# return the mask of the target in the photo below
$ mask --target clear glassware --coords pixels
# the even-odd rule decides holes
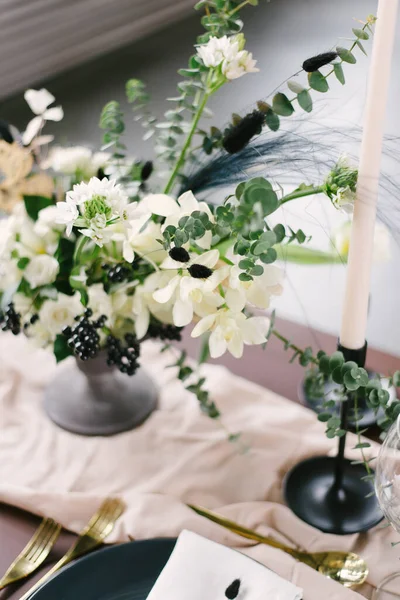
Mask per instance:
[[[396,423],[391,427],[379,453],[376,467],[375,488],[380,506],[385,516],[395,530],[400,534],[400,415]],[[375,592],[372,600],[396,600],[400,599],[400,572],[397,572],[384,579],[379,585]]]

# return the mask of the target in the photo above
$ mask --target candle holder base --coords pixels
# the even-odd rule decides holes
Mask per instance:
[[[284,493],[287,504],[296,515],[305,522],[326,533],[341,535],[351,534],[369,530],[380,522],[384,518],[375,494],[367,497],[374,490],[372,482],[361,480],[366,474],[364,465],[352,465],[350,461],[346,459],[342,462],[343,478],[340,488],[335,486],[335,479],[336,457],[314,457],[297,464],[287,475],[284,482]]]

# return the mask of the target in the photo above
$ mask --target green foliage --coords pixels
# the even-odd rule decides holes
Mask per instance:
[[[343,69],[341,64],[339,63],[334,63],[334,65],[333,66],[335,75],[339,82],[343,85],[345,85],[345,77]]]
[[[24,195],[23,198],[25,206],[26,211],[30,218],[35,222],[38,218],[39,212],[45,208],[49,206],[54,205],[54,199],[36,195]]]
[[[114,160],[118,162],[121,159],[125,157],[126,147],[120,140],[121,136],[125,130],[124,116],[120,108],[120,104],[116,101],[109,101],[103,108],[100,118],[99,127],[104,130],[103,140],[104,148],[112,148]]]
[[[63,360],[74,353],[72,351],[68,345],[68,341],[67,337],[61,334],[62,335],[57,335],[54,343],[53,350],[57,363],[61,362]]]
[[[342,61],[350,64],[354,64],[358,61],[357,60],[353,53],[349,50],[345,48],[341,47],[337,47],[336,50],[339,56]]]
[[[308,74],[308,79],[310,87],[315,90],[322,93],[326,93],[329,89],[329,85],[325,76],[319,71],[315,71]]]
[[[292,115],[294,111],[294,107],[286,95],[282,93],[277,93],[273,98],[272,109],[277,115],[287,117]]]

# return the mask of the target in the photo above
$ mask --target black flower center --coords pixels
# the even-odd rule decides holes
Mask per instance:
[[[225,595],[227,599],[233,600],[238,597],[241,582],[240,579],[236,579],[229,585],[225,592]]]
[[[173,247],[169,252],[169,256],[174,260],[178,262],[186,263],[190,260],[190,256],[186,249],[182,247]]]
[[[212,275],[213,271],[208,267],[203,265],[197,264],[192,264],[188,269],[189,274],[194,278],[202,279],[206,279],[210,277]]]

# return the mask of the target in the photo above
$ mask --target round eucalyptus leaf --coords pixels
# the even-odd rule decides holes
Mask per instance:
[[[290,116],[294,113],[294,108],[292,104],[286,95],[280,92],[273,97],[273,101],[272,106],[275,113],[281,116]]]

